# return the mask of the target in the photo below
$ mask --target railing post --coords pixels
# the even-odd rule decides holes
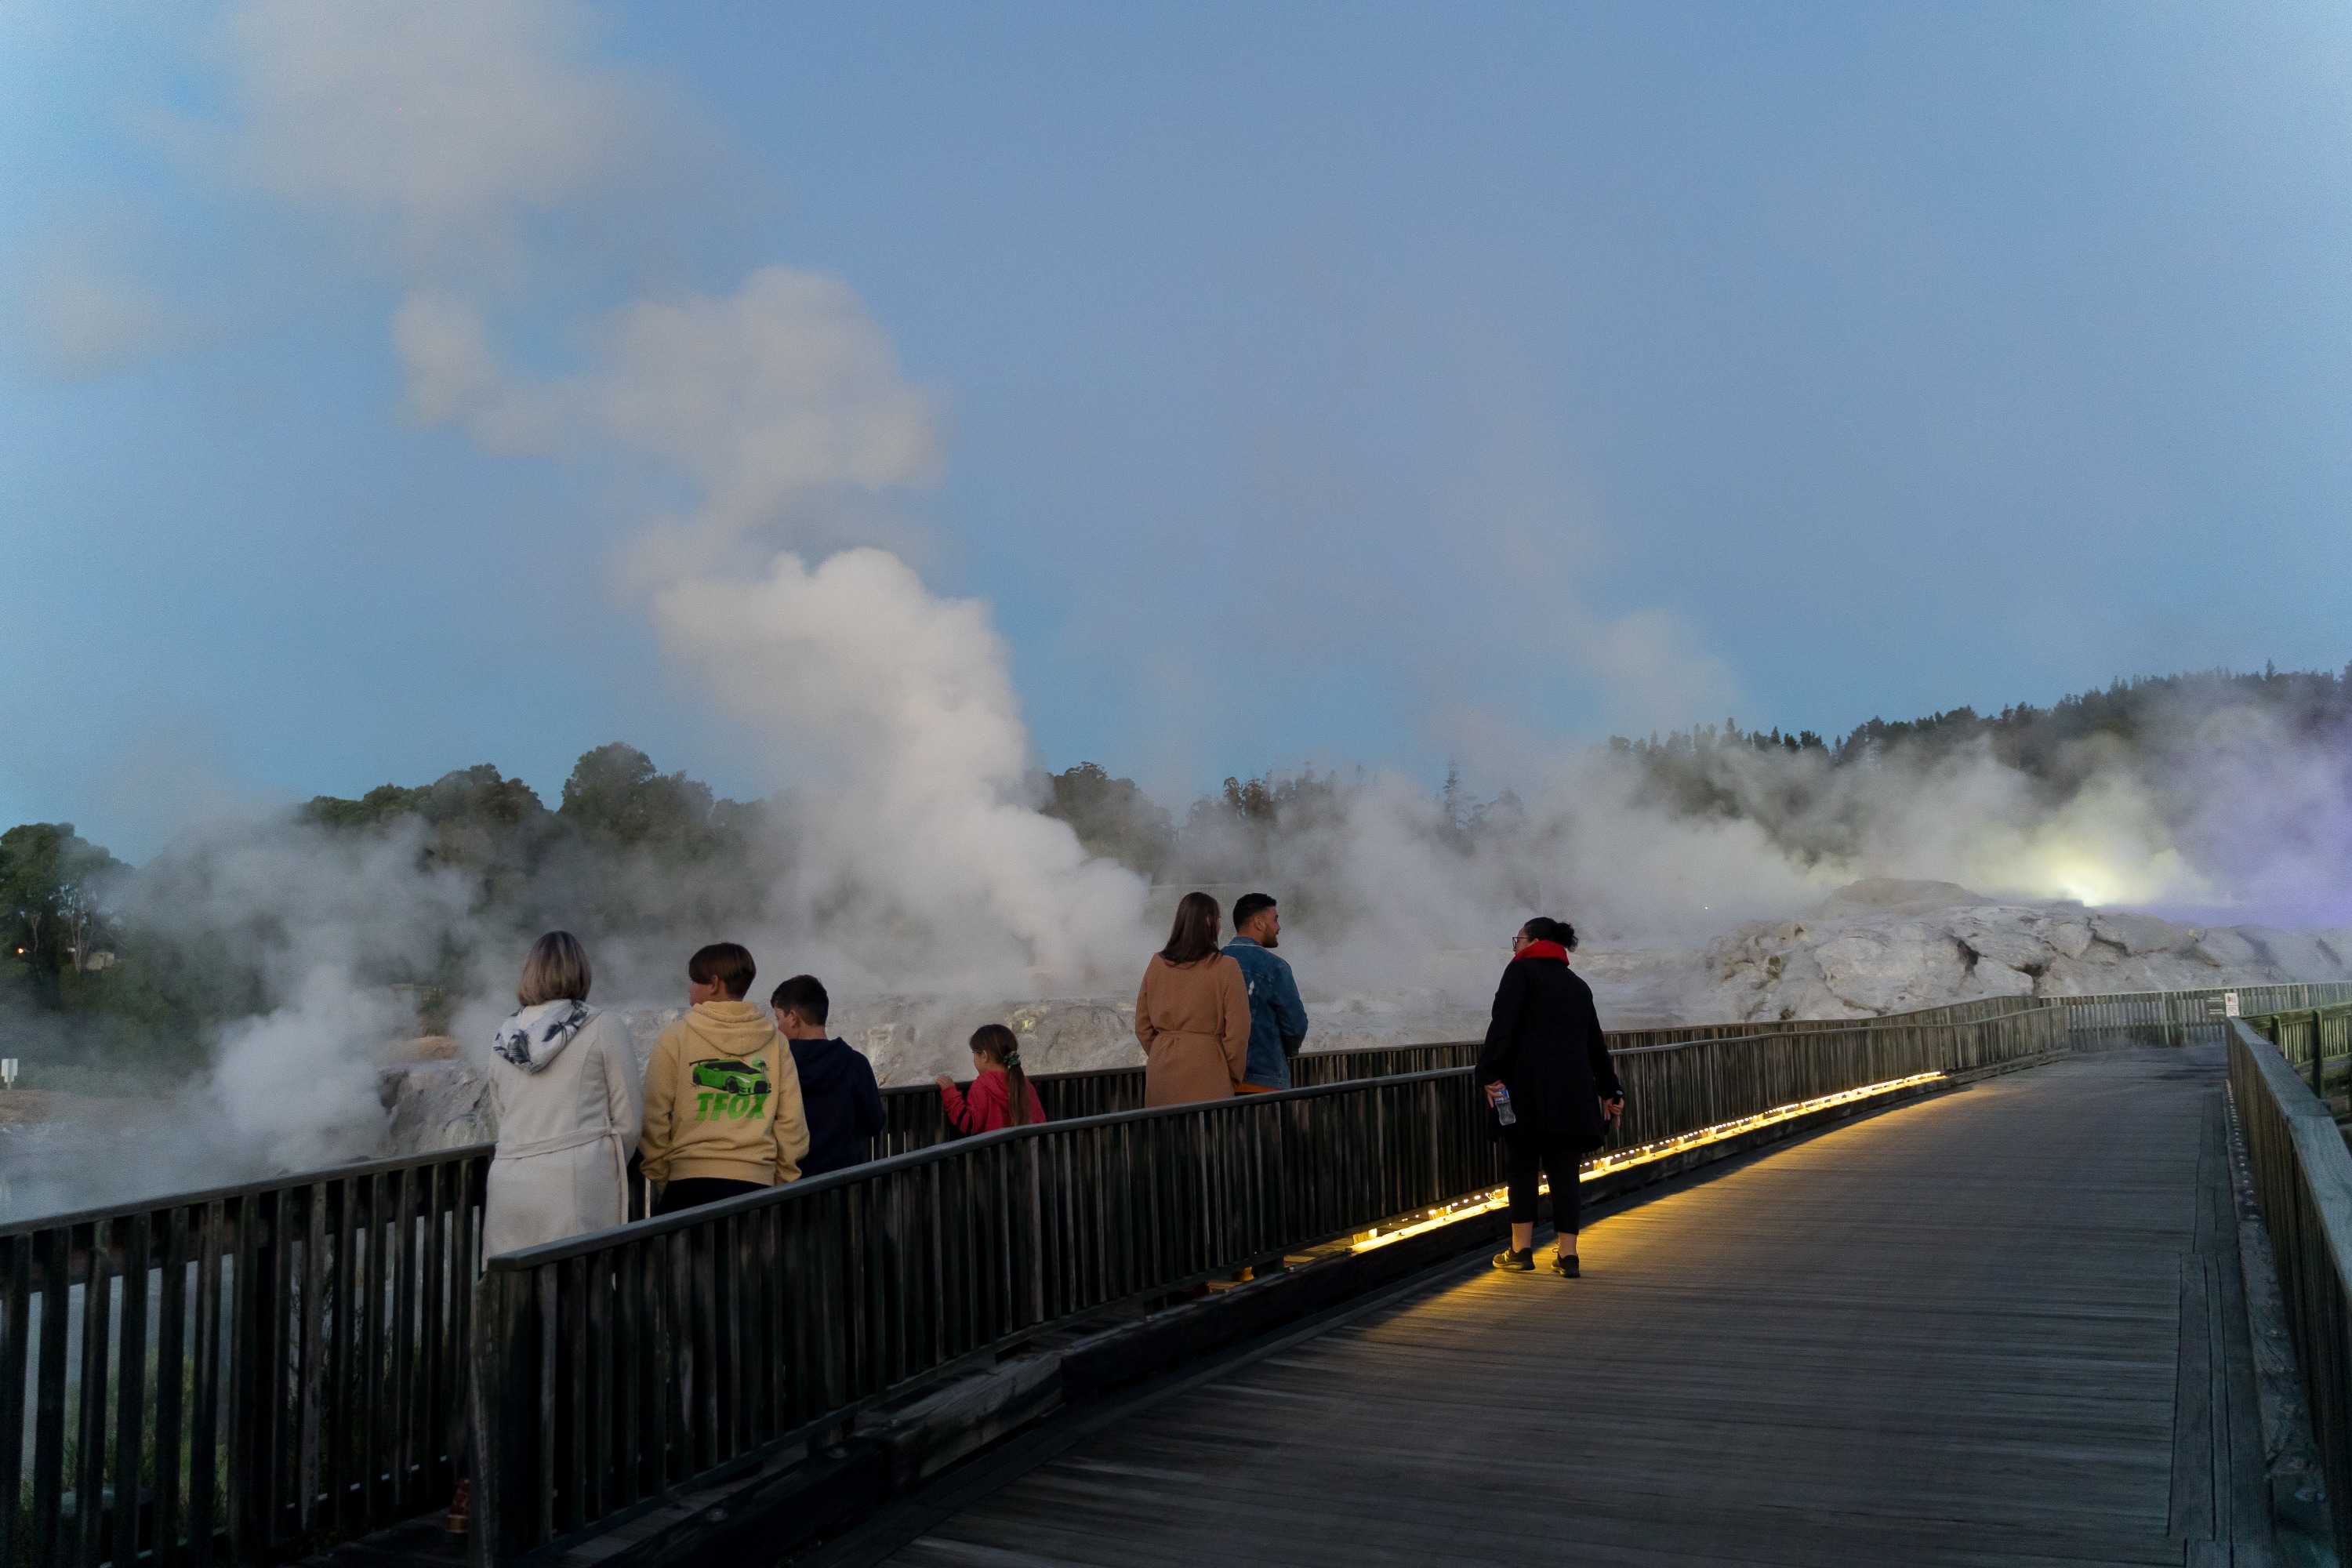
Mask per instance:
[[[71,1250],[69,1231],[58,1227],[41,1237],[42,1303],[36,1392],[35,1458],[31,1493],[33,1514],[31,1534],[32,1562],[44,1563],[59,1560],[63,1551],[60,1513],[63,1476]]]
[[[0,1552],[13,1555],[26,1523],[21,1511],[27,1489],[23,1480],[27,1369],[32,1352],[27,1335],[32,1294],[31,1237],[16,1237],[0,1243]]]
[[[232,1557],[238,1561],[259,1561],[267,1554],[272,1526],[269,1477],[280,1419],[272,1399],[278,1382],[271,1373],[279,1349],[283,1303],[277,1292],[278,1254],[282,1245],[283,1194],[267,1201],[263,1195],[248,1194],[237,1202],[231,1363],[242,1374],[232,1380],[227,1464],[228,1522]]]
[[[485,1270],[475,1285],[469,1407],[471,1414],[473,1529],[481,1542],[483,1568],[513,1560],[537,1542],[540,1498],[538,1367],[538,1328],[532,1272]]]

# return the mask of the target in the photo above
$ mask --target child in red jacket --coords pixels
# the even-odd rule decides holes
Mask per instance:
[[[942,1072],[937,1079],[948,1123],[958,1134],[969,1135],[1042,1121],[1046,1119],[1035,1089],[1028,1082],[1021,1064],[1016,1036],[1003,1025],[986,1025],[976,1031],[969,1042],[976,1075],[969,1092],[961,1091],[952,1077]]]

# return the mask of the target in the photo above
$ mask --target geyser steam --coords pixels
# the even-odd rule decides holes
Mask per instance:
[[[797,555],[778,554],[759,581],[693,580],[663,589],[654,607],[667,644],[701,665],[719,700],[769,742],[777,777],[815,770],[799,797],[811,820],[789,899],[797,929],[843,928],[881,935],[933,985],[1022,994],[1040,986],[1066,991],[1123,984],[1141,945],[1142,879],[1115,861],[1088,857],[1067,824],[1037,814],[1030,798],[1033,760],[1003,648],[981,602],[936,599],[899,558],[874,548],[839,552],[812,570]]]

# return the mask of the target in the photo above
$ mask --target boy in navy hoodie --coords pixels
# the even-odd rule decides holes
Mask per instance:
[[[799,1166],[803,1179],[858,1163],[866,1160],[866,1142],[882,1132],[887,1120],[877,1079],[867,1058],[828,1034],[829,998],[825,989],[814,976],[797,975],[778,985],[770,998],[779,1030],[787,1037],[798,1073],[810,1142]]]

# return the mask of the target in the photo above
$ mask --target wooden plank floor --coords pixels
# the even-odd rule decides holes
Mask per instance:
[[[2271,1561],[2226,1179],[2219,1052],[2113,1052],[2000,1079],[1859,1122],[1590,1226],[1585,1279],[1482,1274],[1319,1336],[1144,1409],[950,1518],[889,1560],[906,1565],[1431,1562],[1669,1564],[2252,1563]]]

